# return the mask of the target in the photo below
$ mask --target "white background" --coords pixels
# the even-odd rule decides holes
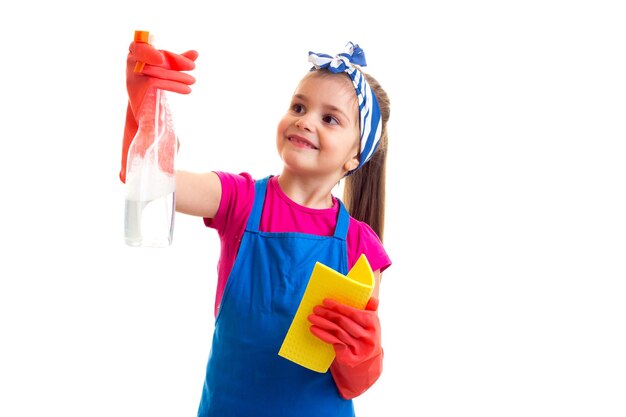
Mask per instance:
[[[391,99],[386,245],[394,264],[383,276],[380,311],[386,356],[384,373],[378,383],[355,402],[357,416],[626,416],[626,219],[626,102],[625,15],[618,1],[436,1],[428,2],[360,1],[261,2],[126,1],[113,4],[64,0],[8,3],[0,7],[0,135],[1,227],[0,300],[0,416],[195,416],[210,343],[218,250],[218,236],[198,219],[177,215],[173,247],[164,250],[127,248],[123,240],[124,187],[117,178],[126,103],[125,64],[127,49],[135,29],[151,30],[157,46],[174,51],[199,50],[193,94],[169,97],[180,141],[179,167],[194,170],[248,171],[257,177],[281,171],[274,147],[275,128],[299,79],[308,70],[307,51],[338,53],[349,39],[361,45],[369,62],[368,70],[384,85]]]

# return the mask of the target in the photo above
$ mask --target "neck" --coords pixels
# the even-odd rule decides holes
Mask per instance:
[[[305,207],[316,209],[325,209],[333,207],[332,193],[331,192],[336,183],[330,183],[326,181],[318,179],[304,178],[300,176],[296,176],[284,170],[278,178],[278,183],[285,194],[293,201]]]

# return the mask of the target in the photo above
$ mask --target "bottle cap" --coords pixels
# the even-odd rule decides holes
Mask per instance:
[[[146,31],[136,30],[134,34],[134,41],[136,42],[149,43],[149,38],[150,36],[149,31]]]
[[[134,33],[134,41],[137,42],[142,43],[146,43],[150,44],[151,39],[149,31],[145,31],[137,30]],[[140,61],[137,61],[134,68],[134,72],[137,73],[141,73],[145,65],[145,63]]]

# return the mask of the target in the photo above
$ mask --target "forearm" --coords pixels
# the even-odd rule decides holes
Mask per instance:
[[[215,172],[201,173],[196,173],[179,170],[176,173],[176,211],[190,215],[209,218],[214,218],[220,205],[222,191],[221,182],[218,176]]]

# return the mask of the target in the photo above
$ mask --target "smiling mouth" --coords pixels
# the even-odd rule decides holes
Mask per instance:
[[[312,143],[305,139],[300,137],[294,136],[289,136],[288,139],[291,143],[298,147],[308,148],[317,150],[318,148],[313,145]]]

